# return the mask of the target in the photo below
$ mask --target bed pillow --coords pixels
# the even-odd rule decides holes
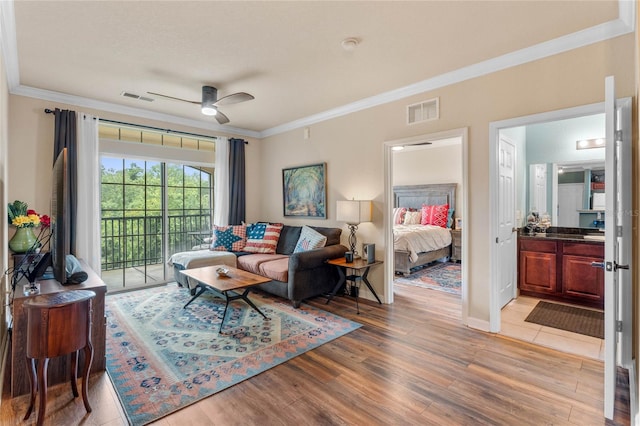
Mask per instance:
[[[305,225],[303,226],[298,240],[293,252],[294,253],[302,252],[312,250],[318,248],[324,247],[328,238],[311,228]]]
[[[409,225],[420,224],[421,222],[421,211],[407,211],[405,215],[404,223],[405,225]]]
[[[251,224],[247,226],[247,240],[243,251],[253,253],[275,254],[283,224],[260,223]]]
[[[247,238],[246,233],[246,228],[244,225],[226,226],[216,226],[214,225],[210,249],[214,251],[241,251],[245,246]]]
[[[393,211],[393,224],[402,224],[404,223],[405,215],[407,211],[407,208],[403,207],[398,207],[400,208],[394,208]]]
[[[453,227],[454,219],[454,214],[455,210],[453,209],[449,209],[448,213],[447,224],[446,228],[451,228]]]
[[[449,206],[447,203],[443,205],[423,205],[421,211],[421,219],[420,223],[423,225],[430,225],[439,226],[445,228],[447,227]]]

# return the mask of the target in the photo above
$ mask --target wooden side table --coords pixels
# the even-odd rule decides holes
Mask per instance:
[[[354,282],[357,288],[355,296],[357,312],[359,315],[359,306],[358,302],[359,294],[359,285],[360,281],[364,282],[379,303],[382,304],[380,299],[368,280],[368,274],[371,267],[384,263],[381,261],[376,261],[369,263],[361,258],[355,259],[351,262],[347,262],[345,258],[328,259],[327,263],[336,266],[340,277],[338,282],[331,293],[329,295],[326,304],[328,304],[340,288],[345,284],[347,280]],[[348,275],[346,273],[349,269],[353,272]]]
[[[84,348],[85,360],[83,371],[82,398],[87,412],[92,412],[88,399],[87,393],[89,373],[93,356],[93,348],[91,342],[91,322],[92,300],[96,295],[93,291],[83,290],[77,290],[59,293],[40,295],[27,300],[23,306],[27,316],[27,336],[26,353],[31,389],[30,405],[24,418],[25,422],[29,418],[34,408],[36,394],[39,390],[40,397],[37,421],[38,426],[42,425],[46,414],[47,390],[47,374],[49,359],[68,354],[72,354],[71,365],[71,384],[74,397],[78,397],[77,375],[78,351]]]

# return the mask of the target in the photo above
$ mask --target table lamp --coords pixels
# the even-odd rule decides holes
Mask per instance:
[[[358,258],[356,248],[356,232],[357,228],[360,223],[369,222],[372,220],[372,202],[363,200],[345,200],[343,201],[337,201],[337,210],[336,219],[342,222],[346,222],[350,231],[349,240],[350,250],[354,258]]]

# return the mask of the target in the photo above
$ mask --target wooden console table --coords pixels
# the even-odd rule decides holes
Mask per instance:
[[[91,317],[92,323],[91,340],[93,347],[93,360],[90,373],[105,371],[106,365],[105,353],[106,337],[105,296],[107,290],[106,285],[100,278],[84,261],[80,260],[83,269],[88,275],[88,279],[82,284],[63,286],[56,280],[39,280],[40,293],[36,295],[23,295],[23,281],[16,287],[11,310],[12,318],[10,355],[8,369],[11,397],[22,395],[30,392],[29,376],[26,361],[27,329],[27,317],[23,305],[26,301],[39,295],[51,294],[65,292],[72,290],[91,290],[97,295],[93,300]],[[49,374],[48,379],[49,386],[67,382],[71,374],[71,368],[68,356],[62,356],[50,360],[48,367]],[[85,362],[84,356],[81,350],[78,362],[83,366]]]

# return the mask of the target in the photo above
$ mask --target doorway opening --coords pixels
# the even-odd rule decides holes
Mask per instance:
[[[530,294],[520,288],[526,288],[526,274],[519,269],[518,244],[517,234],[526,228],[531,217],[546,217],[552,229],[591,230],[595,233],[600,231],[595,224],[599,214],[593,207],[592,177],[604,168],[604,149],[577,150],[577,141],[604,137],[605,129],[603,106],[599,104],[508,120],[498,126],[492,125],[492,143],[501,147],[505,138],[515,146],[512,201],[505,203],[511,196],[501,193],[497,194],[501,212],[508,218],[500,221],[509,224],[504,230],[512,239],[510,246],[504,247],[503,231],[499,231],[499,253],[492,254],[492,275],[497,278],[493,281],[491,318],[492,330],[504,335],[566,352],[597,359],[604,360],[604,340],[539,325],[524,321],[540,301],[550,299],[558,301],[552,290],[547,294]],[[555,254],[549,254],[549,265],[555,269]],[[557,278],[554,269],[547,275],[553,279]],[[573,302],[560,301],[569,304]]]
[[[466,188],[466,176],[467,128],[448,131],[385,142],[385,238],[387,250],[385,256],[385,303],[392,303],[394,295],[394,279],[413,272],[427,274],[432,273],[444,275],[449,273],[460,274],[460,289],[450,292],[459,293],[462,321],[466,321],[468,305],[467,298],[465,251],[466,234],[461,229],[466,212],[467,199]],[[450,217],[446,218],[445,225],[441,227],[452,240],[456,240],[457,251],[453,253],[456,263],[451,262],[451,245],[440,249],[433,247],[434,259],[427,251],[425,257],[420,253],[420,260],[407,261],[406,268],[396,263],[396,256],[394,248],[394,209],[399,199],[393,188],[409,191],[417,190],[414,197],[411,193],[404,200],[410,200],[411,205],[403,211],[412,213],[416,219],[420,219],[422,205],[442,206],[451,200]],[[442,277],[443,289],[447,286],[447,279]],[[440,251],[448,251],[443,255],[439,255]],[[426,197],[424,204],[421,197]],[[456,223],[459,229],[454,230]],[[456,281],[455,277],[449,281]]]

